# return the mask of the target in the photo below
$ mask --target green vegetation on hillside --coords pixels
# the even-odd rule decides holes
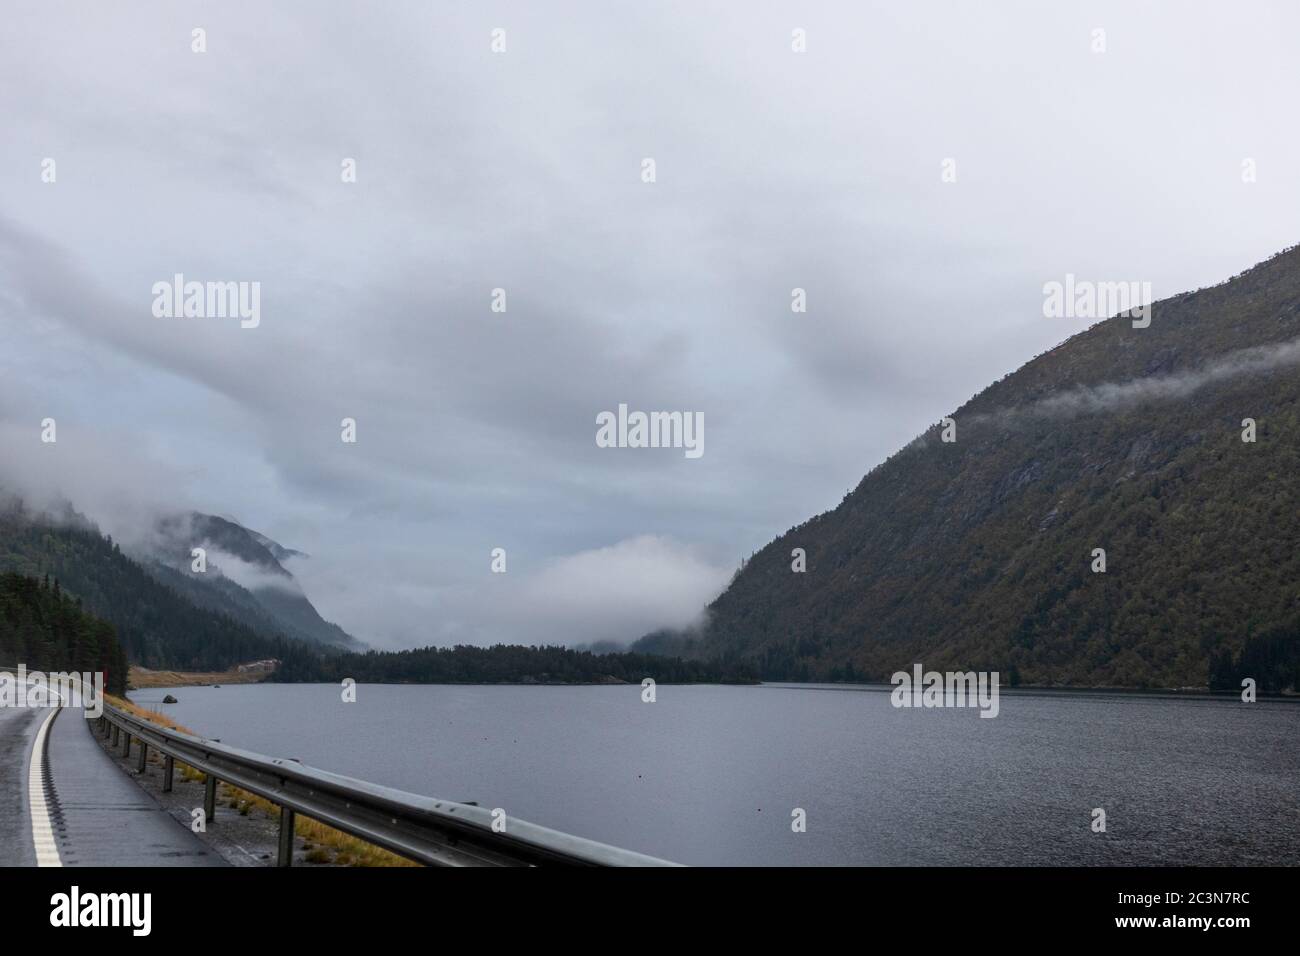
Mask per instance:
[[[1247,637],[1240,652],[1235,655],[1225,649],[1215,655],[1210,664],[1210,685],[1212,689],[1239,692],[1245,678],[1252,678],[1255,682],[1258,690],[1268,693],[1300,690],[1300,620],[1289,624],[1277,625]]]
[[[1226,283],[1156,303],[1148,329],[1119,317],[1097,324],[988,388],[953,414],[957,441],[945,443],[938,425],[869,473],[837,508],[791,529],[754,555],[710,608],[709,625],[697,634],[655,634],[643,639],[636,648],[669,653],[742,656],[769,679],[884,679],[918,661],[928,667],[995,670],[1025,683],[1049,685],[1204,687],[1254,667],[1262,689],[1294,688],[1300,639],[1300,368],[1291,360],[1236,373],[1222,365],[1241,349],[1264,347],[1281,356],[1300,335],[1300,249],[1291,249]],[[807,572],[793,573],[791,551],[806,549]],[[1241,441],[1246,417],[1257,421],[1257,442]],[[1091,570],[1096,548],[1105,549],[1106,572]],[[1108,384],[1139,381],[1149,384],[1124,392]]]
[[[334,623],[324,621],[280,560],[303,555],[227,519],[195,512],[160,519],[153,530],[151,553],[142,564],[144,569],[195,604],[226,615],[256,631],[358,652],[366,647]],[[279,586],[244,588],[223,574],[193,574],[188,571],[195,546],[211,550],[210,563],[220,566],[226,554],[257,569],[267,582],[278,582]]]
[[[62,593],[59,583],[12,574],[0,574],[0,666],[25,665],[28,669],[48,672],[104,672],[106,690],[120,694],[124,689],[128,671],[126,656],[109,624],[83,612],[79,602]]]
[[[12,504],[0,513],[0,571],[57,579],[64,591],[78,599],[87,611],[111,624],[130,660],[154,669],[219,670],[240,662],[268,658],[286,658],[294,653],[293,644],[273,634],[259,633],[219,613],[199,608],[153,577],[123,553],[114,542],[91,527],[72,523],[54,524],[34,519]]]

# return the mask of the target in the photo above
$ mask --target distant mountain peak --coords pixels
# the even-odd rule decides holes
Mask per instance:
[[[277,561],[283,562],[292,558],[306,558],[311,557],[306,553],[299,550],[287,548],[266,536],[249,528],[249,533],[260,543],[270,551]]]
[[[210,589],[221,588],[221,601],[227,613],[260,614],[291,637],[350,650],[364,649],[365,645],[338,626],[321,618],[295,577],[281,562],[307,555],[285,547],[265,535],[246,528],[233,519],[193,511],[166,516],[157,521],[151,545],[145,554],[151,568],[164,567],[196,587],[187,588],[191,597],[202,602],[217,597]],[[204,548],[207,553],[209,575],[196,575],[191,570],[193,548]],[[246,592],[247,598],[241,598],[232,588]]]

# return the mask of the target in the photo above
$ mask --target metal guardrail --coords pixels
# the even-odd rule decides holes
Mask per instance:
[[[584,865],[603,866],[672,866],[676,864],[508,817],[493,817],[493,812],[478,806],[427,797],[312,768],[294,760],[269,757],[159,726],[131,715],[105,702],[103,716],[97,719],[98,732],[129,755],[133,739],[137,744],[137,771],[145,772],[149,747],[164,755],[163,791],[171,791],[175,760],[205,774],[204,810],[207,825],[216,821],[216,783],[227,782],[280,806],[278,866],[292,865],[294,819],[298,813],[425,865],[452,866]],[[494,820],[505,822],[503,832],[493,831]]]

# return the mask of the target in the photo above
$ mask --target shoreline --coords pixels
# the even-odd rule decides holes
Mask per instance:
[[[1133,697],[1190,700],[1240,700],[1239,691],[1213,691],[1206,688],[1151,688],[1038,685],[1023,685],[1001,688],[999,693],[1012,696],[1084,696]],[[310,684],[338,686],[330,681],[275,681],[268,673],[150,671],[132,666],[129,691],[163,689],[230,684],[277,684],[288,686]],[[731,682],[708,681],[674,682],[658,681],[660,686],[764,687],[789,690],[861,691],[891,693],[896,685],[880,682],[813,682],[779,681]],[[358,681],[371,686],[524,687],[638,687],[633,683],[619,680],[597,681],[468,681]],[[1258,693],[1257,701],[1300,703],[1300,695]],[[136,681],[137,669],[148,675],[144,684]],[[181,678],[167,682],[164,677]]]

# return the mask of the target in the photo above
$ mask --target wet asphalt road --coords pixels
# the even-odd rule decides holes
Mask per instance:
[[[28,772],[28,761],[36,731],[47,712],[25,708],[0,708],[0,866],[34,866],[36,861],[27,800]]]
[[[48,777],[45,799],[61,866],[220,866],[224,861],[161,808],[102,750],[80,708],[62,708],[47,731]],[[38,730],[51,711],[46,708],[0,708],[0,866],[33,866],[37,863],[28,790],[30,763]]]

